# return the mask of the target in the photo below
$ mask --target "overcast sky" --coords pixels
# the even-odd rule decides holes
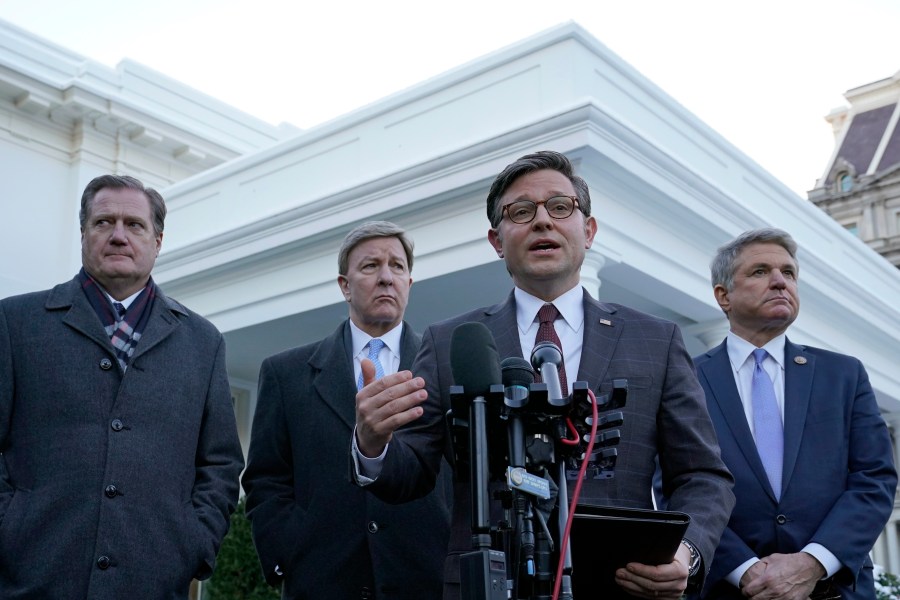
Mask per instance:
[[[573,20],[804,198],[822,173],[835,143],[824,116],[844,103],[844,91],[900,72],[900,0],[758,0],[751,2],[720,0],[550,0],[455,0],[443,3],[406,0],[363,1],[209,0],[0,0],[0,17],[84,56],[113,67],[126,56],[273,124],[288,122],[302,128],[314,126],[563,22]]]

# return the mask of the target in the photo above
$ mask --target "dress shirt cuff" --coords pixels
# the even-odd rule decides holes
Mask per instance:
[[[357,484],[364,487],[374,482],[380,474],[385,456],[387,451],[387,444],[379,457],[371,458],[364,456],[358,448],[356,434],[355,426],[352,437],[352,446],[351,455],[353,459],[354,467],[354,476]]]
[[[749,559],[740,565],[725,577],[726,581],[730,583],[737,588],[740,589],[741,585],[740,584],[741,579],[746,572],[751,566],[759,561],[758,557],[754,557]]]
[[[835,555],[822,545],[817,543],[809,543],[801,550],[811,555],[822,565],[826,572],[825,578],[831,577],[841,569],[842,565]]]

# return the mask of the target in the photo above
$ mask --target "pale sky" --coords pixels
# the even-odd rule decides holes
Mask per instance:
[[[305,129],[344,114],[566,21],[574,21],[805,199],[835,147],[832,131],[823,116],[845,103],[843,92],[900,72],[900,0],[753,0],[645,0],[456,0],[442,3],[406,0],[359,1],[213,0],[0,0],[0,17],[75,52],[112,67],[128,57],[275,125],[284,121]]]

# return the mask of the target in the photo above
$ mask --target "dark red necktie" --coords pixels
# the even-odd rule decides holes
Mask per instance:
[[[539,327],[535,341],[535,345],[541,342],[552,342],[558,347],[561,353],[563,353],[563,348],[554,326],[554,322],[560,315],[558,309],[552,304],[544,304],[538,313]],[[563,394],[568,395],[567,379],[563,360],[559,370],[560,386]],[[535,382],[540,382],[541,378],[539,373],[536,373]]]

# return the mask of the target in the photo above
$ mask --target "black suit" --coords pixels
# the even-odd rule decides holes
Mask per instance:
[[[449,529],[449,483],[439,483],[435,492],[422,499],[399,506],[386,504],[350,483],[347,476],[347,453],[355,421],[355,384],[350,323],[346,320],[332,335],[316,343],[284,352],[266,359],[261,368],[258,405],[254,419],[247,468],[243,478],[254,541],[268,583],[278,586],[282,579],[275,572],[276,564],[284,574],[283,599],[308,600],[366,598],[364,588],[373,591],[379,600],[426,600],[440,598]],[[400,354],[400,370],[409,368],[422,339],[404,323]]]

